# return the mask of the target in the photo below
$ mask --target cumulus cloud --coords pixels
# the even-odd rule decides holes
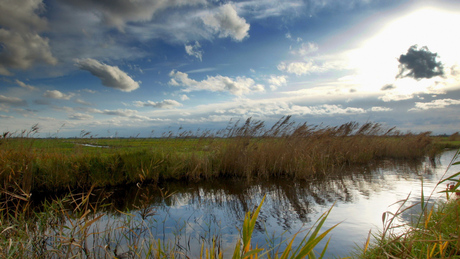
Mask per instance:
[[[222,38],[226,37],[230,37],[237,41],[241,41],[245,38],[249,36],[248,33],[250,26],[244,18],[238,16],[238,15],[232,4],[226,4],[221,6],[213,12],[210,13],[202,18],[203,22]]]
[[[296,55],[305,56],[311,53],[318,51],[318,46],[316,43],[312,42],[308,42],[306,43],[302,43],[301,46],[297,49],[291,51],[292,54]]]
[[[201,81],[197,81],[189,78],[187,74],[176,70],[172,70],[169,75],[171,79],[168,84],[175,86],[184,86],[185,88],[183,91],[187,92],[204,90],[213,92],[220,91],[227,91],[235,95],[239,95],[247,94],[253,92],[257,92],[264,91],[264,86],[260,84],[256,84],[254,80],[250,78],[242,77],[237,77],[234,79],[218,75],[213,77],[208,76],[207,79]]]
[[[53,65],[57,63],[56,58],[52,55],[49,44],[49,39],[38,34],[47,29],[47,20],[37,15],[44,10],[44,5],[41,0],[16,1],[12,0],[0,1],[0,47],[0,74],[5,75],[12,75],[10,69],[27,69],[36,63],[42,62]]]
[[[287,76],[276,76],[272,75],[268,80],[269,84],[270,84],[270,88],[273,90],[275,90],[279,87],[284,86],[287,84]]]
[[[399,74],[396,76],[397,78],[410,77],[415,79],[430,78],[437,76],[441,76],[444,74],[443,67],[442,63],[436,61],[437,53],[433,53],[425,46],[420,49],[417,48],[417,45],[414,45],[409,48],[407,53],[402,55],[398,58],[399,64]]]
[[[65,94],[57,90],[48,90],[42,95],[45,97],[55,99],[68,100],[74,96],[74,94]]]
[[[147,101],[145,102],[139,101],[135,101],[134,104],[135,106],[140,107],[151,107],[158,108],[169,109],[182,106],[182,104],[174,100],[168,99],[167,99],[160,102]]]
[[[19,98],[13,97],[9,97],[2,95],[0,95],[0,104],[10,105],[15,106],[25,106],[27,105],[26,101],[23,100]]]
[[[31,85],[25,84],[25,83],[21,81],[16,79],[15,82],[18,85],[23,88],[30,90],[37,90],[37,88]]]
[[[201,61],[202,61],[203,50],[201,50],[201,45],[196,41],[194,45],[185,45],[185,49],[187,54],[195,57]]]
[[[187,95],[183,94],[185,95],[181,95],[180,98],[182,101],[189,100],[190,99]]]
[[[76,114],[69,115],[68,118],[72,120],[84,120],[93,119],[94,117],[92,115],[79,113],[74,113]]]
[[[295,74],[299,76],[301,75],[315,73],[322,73],[334,68],[333,64],[328,64],[318,65],[313,62],[311,60],[307,62],[294,62],[287,64],[284,62],[282,62],[277,66],[278,70],[289,73]]]
[[[118,28],[120,31],[124,31],[125,23],[132,22],[143,22],[150,21],[154,15],[161,11],[171,7],[189,6],[202,4],[206,4],[206,0],[160,0],[158,1],[144,0],[129,1],[121,0],[103,1],[95,0],[63,0],[67,3],[79,8],[93,12],[100,17],[101,21],[105,23],[106,25]]]
[[[116,66],[111,66],[101,63],[94,59],[89,58],[85,59],[75,59],[75,65],[80,69],[88,71],[93,75],[99,78],[104,86],[114,88],[126,92],[130,92],[139,88],[139,82],[134,81],[131,77],[121,70]]]
[[[381,112],[392,111],[393,109],[386,107],[377,106],[370,108],[370,111],[375,112]]]
[[[422,103],[424,102],[416,102],[415,104],[415,108],[412,108],[408,111],[416,111],[433,109],[437,109],[444,108],[451,105],[460,105],[460,100],[458,100],[447,98],[449,99],[442,99],[434,100],[430,102]]]

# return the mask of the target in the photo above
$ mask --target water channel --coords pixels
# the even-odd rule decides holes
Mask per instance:
[[[133,186],[129,189],[113,189],[109,199],[111,206],[105,208],[104,215],[98,223],[97,228],[111,227],[113,232],[108,240],[120,240],[114,246],[120,246],[119,250],[123,249],[122,233],[116,233],[118,217],[126,217],[120,211],[134,215],[130,222],[143,222],[142,227],[136,227],[136,223],[130,228],[139,230],[135,237],[147,239],[153,237],[165,241],[170,240],[171,244],[192,258],[196,258],[199,254],[201,243],[211,244],[213,236],[218,236],[217,241],[228,256],[232,253],[246,211],[252,211],[266,195],[252,241],[266,248],[289,239],[300,230],[308,230],[321,214],[333,206],[323,230],[341,222],[332,232],[326,258],[347,257],[355,246],[363,246],[370,230],[376,235],[382,228],[382,214],[386,211],[396,211],[398,205],[389,206],[409,196],[407,206],[421,201],[422,181],[425,197],[429,196],[445,173],[448,165],[456,151],[445,151],[434,165],[430,160],[413,161],[385,161],[364,166],[343,169],[333,173],[323,174],[309,180],[296,181],[288,179],[248,181],[244,180],[226,180],[198,183],[169,182],[159,186]],[[398,220],[407,222],[420,211],[418,205]],[[445,184],[441,184],[431,198],[432,204],[440,199],[445,199],[445,195],[437,192],[445,188]],[[454,166],[447,175],[460,170]],[[322,248],[326,242],[322,242],[318,247]]]

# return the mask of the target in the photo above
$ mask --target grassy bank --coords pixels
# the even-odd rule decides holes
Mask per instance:
[[[359,258],[455,258],[460,258],[460,241],[459,237],[460,229],[460,200],[452,200],[449,202],[443,203],[424,211],[421,219],[413,223],[409,226],[405,226],[405,230],[401,232],[395,232],[395,228],[400,230],[401,226],[391,225],[381,233],[375,236],[375,241],[365,251],[354,257]]]
[[[166,138],[156,139],[93,139],[89,138],[69,139],[40,139],[32,138],[37,128],[18,136],[11,135],[0,138],[0,182],[4,190],[19,189],[25,193],[45,190],[74,189],[87,189],[91,186],[99,187],[134,183],[146,181],[154,182],[173,179],[196,181],[206,179],[227,177],[252,178],[286,177],[300,179],[310,178],[347,165],[364,164],[376,159],[418,159],[427,155],[434,157],[438,150],[428,132],[419,134],[401,133],[396,130],[383,128],[380,124],[368,123],[362,125],[350,123],[335,127],[312,126],[305,124],[296,124],[287,117],[282,119],[271,128],[266,128],[263,122],[248,119],[245,123],[236,123],[222,131],[193,134],[188,131],[165,134]]]

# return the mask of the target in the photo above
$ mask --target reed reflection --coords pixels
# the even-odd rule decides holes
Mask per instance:
[[[223,220],[229,224],[238,225],[243,220],[245,212],[253,210],[265,194],[267,198],[259,218],[270,224],[277,224],[285,230],[291,229],[293,222],[309,223],[311,219],[309,215],[316,212],[319,206],[330,206],[333,202],[346,203],[356,202],[357,196],[367,199],[373,194],[389,188],[396,181],[403,179],[415,179],[422,175],[429,178],[435,166],[426,160],[400,161],[388,160],[377,163],[373,163],[359,167],[349,167],[322,174],[313,178],[299,181],[288,178],[274,179],[255,179],[250,181],[238,179],[227,179],[220,181],[192,182],[172,181],[157,185],[140,184],[131,186],[127,188],[116,188],[109,190],[100,190],[110,197],[104,201],[112,205],[104,207],[109,213],[116,214],[120,211],[135,211],[146,206],[146,201],[151,209],[159,213],[175,209],[185,209],[198,216],[202,214],[213,214],[216,220]]]

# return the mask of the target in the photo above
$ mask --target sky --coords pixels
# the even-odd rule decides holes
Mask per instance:
[[[267,126],[290,114],[295,122],[316,125],[334,126],[349,122],[374,122],[413,133],[430,131],[436,134],[450,134],[460,130],[460,58],[458,28],[460,21],[460,2],[455,0],[422,1],[364,0],[337,1],[333,0],[244,0],[238,1],[194,0],[0,0],[0,132],[21,132],[38,123],[40,137],[78,137],[84,132],[93,137],[147,137],[171,130],[223,129],[230,123],[249,119],[266,121]]]

